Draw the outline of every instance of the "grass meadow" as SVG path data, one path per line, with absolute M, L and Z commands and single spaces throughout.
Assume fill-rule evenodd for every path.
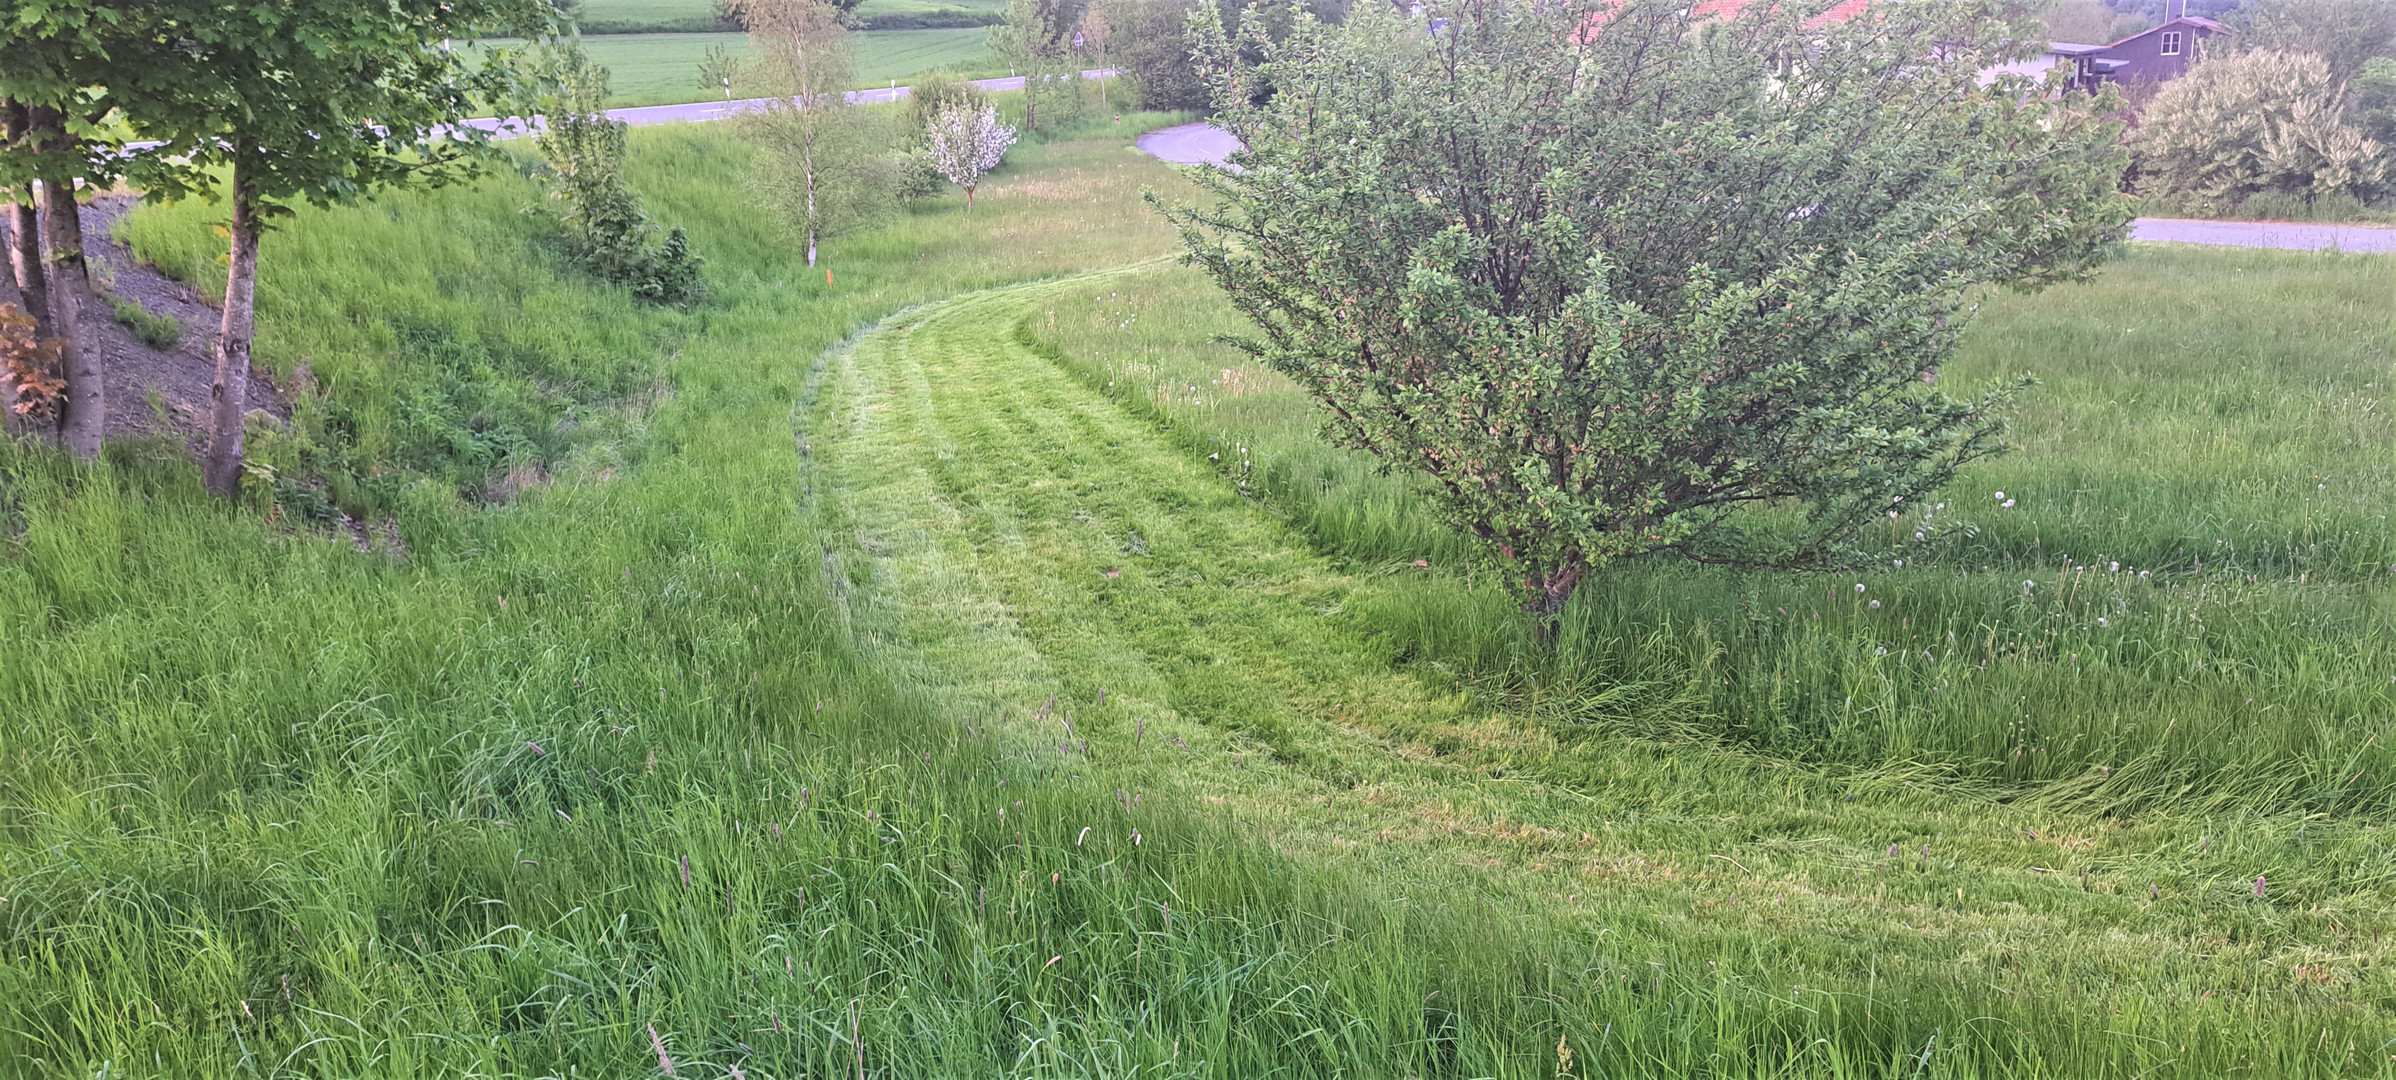
M 609 70 L 609 106 L 622 108 L 716 100 L 722 96 L 720 87 L 700 85 L 698 66 L 710 48 L 722 48 L 745 60 L 753 56 L 748 34 L 739 32 L 586 35 L 579 41 L 590 59 Z M 857 88 L 882 87 L 929 71 L 946 69 L 974 79 L 1006 74 L 1005 65 L 988 52 L 986 27 L 961 28 L 883 30 L 855 32 Z M 754 96 L 762 91 L 734 76 L 733 96 Z
M 1847 572 L 1786 574 L 1651 563 L 1616 566 L 1577 597 L 1554 655 L 1535 650 L 1506 583 L 1479 568 L 1412 485 L 1318 442 L 1304 393 L 1213 338 L 1239 332 L 1238 319 L 1194 271 L 1164 268 L 1055 310 L 1048 339 L 1086 379 L 1159 418 L 1335 551 L 1401 580 L 1361 616 L 1406 656 L 1543 715 L 1643 732 L 1693 734 L 1803 761 L 1916 764 L 2027 796 L 2107 808 L 2202 805 L 2385 816 L 2396 808 L 2396 458 L 2388 299 L 2396 261 L 2378 257 L 2138 247 L 2095 284 L 1988 298 L 1960 361 L 1940 376 L 1969 386 L 2025 371 L 2041 379 L 2015 419 L 2013 455 L 1972 468 L 1937 499 L 1874 528 Z
M 2037 1077 L 2396 1076 L 2396 848 L 2388 831 L 2389 613 L 2388 260 L 2138 250 L 2093 286 L 1990 300 L 1953 380 L 2037 370 L 2016 456 L 1974 471 L 1853 574 L 1738 574 L 1636 565 L 1589 589 L 1556 656 L 1533 653 L 1509 602 L 1399 481 L 1313 442 L 1303 401 L 1205 338 L 1229 323 L 1139 195 L 1191 190 L 1126 138 L 1151 116 L 1023 144 L 966 213 L 955 195 L 828 246 L 818 271 L 748 202 L 731 134 L 694 125 L 632 132 L 634 179 L 663 223 L 689 227 L 713 294 L 688 312 L 642 306 L 571 271 L 524 175 L 292 217 L 263 246 L 258 355 L 311 415 L 267 462 L 341 456 L 376 524 L 365 542 L 299 521 L 266 480 L 243 506 L 209 500 L 175 447 L 118 443 L 95 468 L 19 445 L 0 449 L 0 1076 L 802 1076 Z M 168 270 L 206 276 L 210 207 L 140 211 L 126 237 Z
M 712 0 L 580 0 L 572 14 L 587 34 L 655 33 L 660 32 L 711 32 L 719 29 Z M 1006 5 L 998 0 L 863 0 L 854 11 L 857 18 L 869 19 L 876 16 L 909 15 L 917 16 L 953 12 L 988 17 L 1002 13 Z

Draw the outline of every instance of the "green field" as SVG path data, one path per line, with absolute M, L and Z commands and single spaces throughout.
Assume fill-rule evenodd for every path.
M 689 312 L 641 306 L 568 270 L 524 177 L 296 216 L 265 245 L 260 362 L 320 388 L 293 423 L 359 465 L 371 553 L 267 500 L 212 502 L 176 447 L 125 443 L 89 471 L 23 446 L 0 452 L 0 1076 L 614 1075 L 754 1076 L 2396 1077 L 2396 539 L 2396 370 L 2386 309 L 2396 258 L 2139 248 L 2091 285 L 1988 298 L 1948 380 L 2036 372 L 2010 457 L 1974 469 L 1850 573 L 1763 573 L 1627 564 L 1584 590 L 1551 654 L 1406 482 L 1316 441 L 1303 399 L 1208 337 L 1238 326 L 1138 194 L 1192 191 L 1111 127 L 1019 147 L 966 213 L 955 195 L 825 249 L 830 275 L 803 267 L 743 193 L 744 149 L 719 127 L 635 130 L 634 179 L 663 222 L 689 227 L 715 293 Z M 216 207 L 145 208 L 125 234 L 149 259 L 205 277 Z
M 710 32 L 718 29 L 711 0 L 580 0 L 572 15 L 588 34 L 612 34 L 634 32 Z M 1004 11 L 1004 0 L 865 0 L 854 10 L 857 18 L 897 15 L 922 15 L 938 12 L 959 12 L 990 16 Z
M 654 33 L 582 37 L 581 44 L 592 60 L 610 70 L 611 106 L 626 107 L 711 100 L 721 93 L 700 87 L 696 67 L 710 48 L 723 47 L 746 59 L 752 53 L 745 33 Z M 986 28 L 876 31 L 855 33 L 858 87 L 885 86 L 931 70 L 946 69 L 976 77 L 1006 73 L 988 50 Z M 753 85 L 745 87 L 737 77 L 732 90 L 735 96 L 751 96 L 763 90 Z

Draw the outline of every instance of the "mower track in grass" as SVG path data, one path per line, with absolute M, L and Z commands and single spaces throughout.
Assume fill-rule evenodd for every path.
M 1759 998 L 1952 1013 L 2003 1027 L 1930 1074 L 2125 1075 L 2240 1067 L 2278 1075 L 2384 1075 L 2391 1066 L 2337 1040 L 2387 1027 L 2390 886 L 2386 829 L 2290 817 L 2102 816 L 2006 803 L 1923 772 L 1818 770 L 1711 746 L 1649 741 L 1506 716 L 1399 664 L 1348 607 L 1371 590 L 1405 587 L 1402 578 L 1342 569 L 1185 446 L 1041 353 L 1035 330 L 1059 297 L 1111 283 L 1122 269 L 967 295 L 900 313 L 822 358 L 800 411 L 799 443 L 829 539 L 824 566 L 856 640 L 884 667 L 1073 781 L 1218 807 L 1255 840 L 1306 862 L 1362 869 L 1426 905 L 1454 896 L 1591 934 L 1603 944 L 1588 973 L 1739 968 Z M 2271 874 L 2275 896 L 2258 904 L 2254 878 Z

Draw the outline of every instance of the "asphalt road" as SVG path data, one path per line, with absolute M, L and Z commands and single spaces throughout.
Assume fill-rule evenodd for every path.
M 2396 228 L 2357 225 L 2138 218 L 2132 225 L 2131 240 L 2307 250 L 2333 249 L 2350 252 L 2396 252 Z M 1138 148 L 1163 160 L 1179 164 L 1221 164 L 1238 145 L 1229 133 L 1202 122 L 1156 130 L 1137 139 Z
M 2133 240 L 2309 250 L 2332 250 L 2379 253 L 2396 252 L 2396 228 L 2344 224 L 2226 221 L 2156 218 L 2138 218 L 2133 224 L 2130 236 Z
M 609 110 L 607 116 L 633 126 L 646 126 L 670 123 L 718 121 L 763 106 L 773 99 L 751 98 L 724 101 L 652 106 Z M 503 138 L 524 134 L 538 123 L 537 117 L 529 123 L 523 118 L 482 118 L 465 121 L 468 125 L 492 132 Z M 911 87 L 900 86 L 848 92 L 849 104 L 876 104 L 903 100 L 910 94 Z M 1021 90 L 1027 81 L 1023 76 L 971 81 L 970 85 L 989 91 Z M 1093 69 L 1081 72 L 1083 78 L 1092 79 L 1115 74 L 1114 69 Z
M 1139 149 L 1170 163 L 1181 164 L 1222 164 L 1237 147 L 1237 141 L 1226 131 L 1205 123 L 1192 123 L 1156 130 L 1140 136 L 1135 142 Z

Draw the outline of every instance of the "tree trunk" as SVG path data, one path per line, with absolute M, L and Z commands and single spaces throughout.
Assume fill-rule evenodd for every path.
M 103 355 L 94 343 L 82 342 L 77 331 L 84 304 L 91 291 L 73 179 L 43 183 L 44 216 L 48 242 L 47 259 L 54 330 L 61 343 L 60 359 L 67 386 L 62 396 L 59 425 L 61 441 L 68 450 L 84 460 L 97 460 L 105 430 L 106 402 Z
M 5 276 L 5 295 L 0 297 L 0 304 L 14 305 L 34 321 L 33 335 L 38 342 L 47 336 L 48 315 L 46 295 L 40 276 L 38 233 L 38 210 L 29 190 L 12 189 L 5 194 L 10 201 L 0 215 L 0 232 L 4 232 L 12 272 Z M 34 425 L 17 411 L 20 398 L 16 380 L 0 374 L 0 432 L 12 436 L 34 433 Z M 25 237 L 32 242 L 21 249 L 18 237 Z M 24 287 L 29 277 L 32 290 L 29 296 Z
M 1554 647 L 1558 637 L 1560 617 L 1577 585 L 1587 572 L 1587 567 L 1578 557 L 1566 560 L 1562 565 L 1534 569 L 1525 576 L 1525 586 L 1529 596 L 1523 610 L 1535 617 L 1538 642 L 1544 647 Z
M 51 311 L 47 278 L 42 262 L 41 234 L 37 197 L 29 187 L 11 192 L 9 259 L 17 292 L 26 312 L 36 323 L 36 336 L 42 338 L 55 336 L 50 325 Z
M 244 422 L 254 324 L 254 291 L 259 237 L 253 185 L 238 163 L 233 175 L 228 278 L 215 361 L 210 434 L 204 467 L 205 482 L 209 492 L 229 498 L 237 492 L 243 469 Z
M 54 338 L 47 276 L 42 261 L 42 235 L 37 191 L 31 184 L 9 190 L 6 218 L 8 237 L 8 259 L 19 306 L 34 321 L 33 335 L 37 341 Z M 28 106 L 0 99 L 0 140 L 12 144 L 31 139 L 32 113 Z M 8 411 L 7 430 L 15 434 L 34 433 L 54 438 L 56 426 L 21 420 L 14 411 L 18 396 L 13 381 L 9 382 L 1 399 Z
M 816 193 L 816 177 L 811 153 L 807 165 L 807 242 L 806 265 L 811 268 L 816 267 L 817 259 L 819 214 Z
M 969 184 L 964 187 L 967 198 L 967 205 L 966 210 L 969 215 L 973 205 L 975 189 L 975 185 Z

